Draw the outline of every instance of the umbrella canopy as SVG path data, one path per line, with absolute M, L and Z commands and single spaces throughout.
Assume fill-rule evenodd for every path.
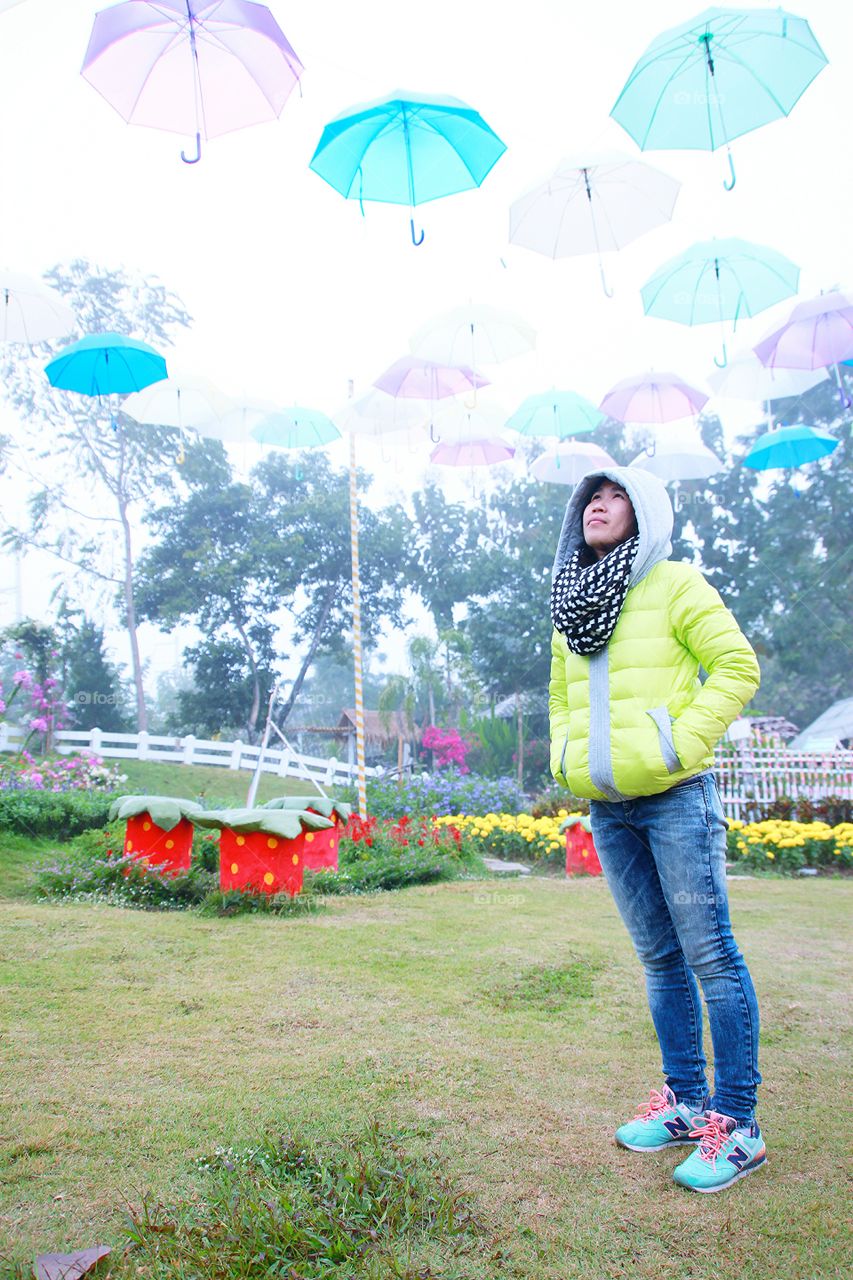
M 559 439 L 593 431 L 603 420 L 604 415 L 588 400 L 576 393 L 552 391 L 527 397 L 507 421 L 505 426 L 526 436 L 539 437 L 555 436 Z
M 122 412 L 142 423 L 200 430 L 210 424 L 221 424 L 224 418 L 236 408 L 235 404 L 206 378 L 172 372 L 169 377 L 127 397 L 122 406 Z
M 292 449 L 318 447 L 340 438 L 341 433 L 329 417 L 318 410 L 295 407 L 288 409 L 278 410 L 267 415 L 251 429 L 250 434 L 259 443 Z
M 646 163 L 618 153 L 563 158 L 549 178 L 520 197 L 510 207 L 510 242 L 554 259 L 563 257 L 596 253 L 601 268 L 601 253 L 617 250 L 671 218 L 680 185 L 675 179 Z
M 751 316 L 797 293 L 800 268 L 772 249 L 735 238 L 698 242 L 657 269 L 641 290 L 645 314 L 689 325 L 737 320 Z
M 655 38 L 634 66 L 610 114 L 642 149 L 702 149 L 711 151 L 756 128 L 788 114 L 827 61 L 806 20 L 779 9 L 767 10 L 712 7 Z
M 697 433 L 678 434 L 678 438 L 663 436 L 656 440 L 653 453 L 643 450 L 629 465 L 650 472 L 666 483 L 707 478 L 725 469 L 724 465 L 716 455 L 704 445 Z
M 794 307 L 788 320 L 757 344 L 753 349 L 761 363 L 772 368 L 814 369 L 826 367 L 853 357 L 853 296 L 837 291 L 830 292 L 802 302 Z
M 444 313 L 427 322 L 413 334 L 410 343 L 411 350 L 422 358 L 452 365 L 463 365 L 475 370 L 481 364 L 501 363 L 506 360 L 526 353 L 535 347 L 536 337 L 535 330 L 520 317 L 511 312 L 480 304 L 470 304 Z
M 705 393 L 685 382 L 679 375 L 669 372 L 656 373 L 649 372 L 624 379 L 611 388 L 600 404 L 602 412 L 622 422 L 643 423 L 658 423 L 677 420 L 698 414 L 709 399 Z
M 433 420 L 436 427 L 441 429 L 448 437 L 452 436 L 455 441 L 466 439 L 482 439 L 500 434 L 507 421 L 506 412 L 498 406 L 480 402 L 473 407 L 459 399 L 447 399 L 436 410 Z
M 0 271 L 0 341 L 7 343 L 34 343 L 67 336 L 76 327 L 75 314 L 59 294 L 42 283 L 25 275 L 9 271 Z
M 715 371 L 707 380 L 717 398 L 764 402 L 801 395 L 828 377 L 825 370 L 793 370 L 765 367 L 751 349 L 746 349 L 735 355 L 724 369 Z
M 414 206 L 479 186 L 507 147 L 472 107 L 454 97 L 426 95 L 398 90 L 384 98 L 348 108 L 325 127 L 309 167 L 346 198 L 404 205 Z
M 499 437 L 461 439 L 454 442 L 441 442 L 430 452 L 430 461 L 435 464 L 460 467 L 489 466 L 509 460 L 514 456 L 515 450 L 505 441 Z
M 604 469 L 617 466 L 615 460 L 597 445 L 589 441 L 572 439 L 561 443 L 554 449 L 545 452 L 533 461 L 530 467 L 531 474 L 540 481 L 567 485 L 575 485 L 586 475 L 598 468 Z
M 183 158 L 190 164 L 200 159 L 201 137 L 207 139 L 278 117 L 304 68 L 267 6 L 247 0 L 126 0 L 96 14 L 81 74 L 102 94 L 127 122 L 196 136 L 197 155 Z
M 489 380 L 464 366 L 445 365 L 411 356 L 406 356 L 398 360 L 373 382 L 373 386 L 392 396 L 399 396 L 432 401 L 468 392 L 473 389 L 490 385 Z
M 94 396 L 128 393 L 141 390 L 151 384 L 165 379 L 168 375 L 165 359 L 149 345 L 117 333 L 107 332 L 88 336 L 62 349 L 45 367 L 49 382 L 56 388 Z
M 334 415 L 334 422 L 342 430 L 354 435 L 379 436 L 398 431 L 429 428 L 432 412 L 430 404 L 425 401 L 390 396 L 375 388 L 360 397 L 350 401 Z
M 743 465 L 755 470 L 767 470 L 797 467 L 829 454 L 836 448 L 839 442 L 836 438 L 806 425 L 779 428 L 761 435 L 755 442 L 743 461 Z

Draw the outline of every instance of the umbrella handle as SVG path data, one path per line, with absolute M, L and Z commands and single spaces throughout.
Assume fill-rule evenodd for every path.
M 612 298 L 614 295 L 614 291 L 608 287 L 602 262 L 599 257 L 599 266 L 601 282 L 604 294 L 608 298 Z
M 734 188 L 737 179 L 732 156 L 730 150 L 728 150 L 728 161 L 731 177 L 731 181 L 724 181 L 723 185 L 726 190 L 730 191 Z
M 728 361 L 726 343 L 723 341 L 722 348 L 722 360 L 718 359 L 716 355 L 714 357 L 714 362 L 717 367 L 721 369 L 727 367 Z
M 183 162 L 190 165 L 198 163 L 201 157 L 201 143 L 200 132 L 196 132 L 196 155 L 188 157 L 182 149 L 181 154 L 181 158 Z
M 431 421 L 430 426 L 430 438 L 435 445 L 441 441 L 441 437 L 435 434 L 434 425 Z
M 424 242 L 425 233 L 423 229 L 421 229 L 419 238 L 416 237 L 414 222 L 412 217 L 410 220 L 410 224 L 412 243 L 416 246 L 418 246 Z

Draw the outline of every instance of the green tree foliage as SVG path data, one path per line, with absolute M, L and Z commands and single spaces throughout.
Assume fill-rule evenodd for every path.
M 478 562 L 481 555 L 481 541 L 487 533 L 486 515 L 480 506 L 471 508 L 460 502 L 450 503 L 436 484 L 428 484 L 423 490 L 415 493 L 412 499 L 414 517 L 411 543 L 414 562 L 414 571 L 410 584 L 419 594 L 432 615 L 437 632 L 450 632 L 454 627 L 453 609 L 457 604 L 466 603 L 475 590 L 478 577 Z
M 64 643 L 62 653 L 65 695 L 72 727 L 87 730 L 98 728 L 106 731 L 126 732 L 131 724 L 127 692 L 118 667 L 106 655 L 104 630 L 93 621 L 84 617 Z

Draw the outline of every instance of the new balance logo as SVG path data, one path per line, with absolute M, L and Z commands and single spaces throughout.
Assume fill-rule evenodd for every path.
M 735 1166 L 739 1172 L 750 1158 L 747 1152 L 737 1144 L 727 1156 L 726 1159 Z
M 681 1117 L 677 1116 L 672 1119 L 663 1122 L 663 1126 L 673 1138 L 690 1133 L 690 1127 Z

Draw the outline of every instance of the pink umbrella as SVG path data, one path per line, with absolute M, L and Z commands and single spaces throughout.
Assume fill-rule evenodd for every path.
M 490 385 L 489 380 L 466 366 L 445 365 L 408 355 L 398 360 L 376 379 L 373 385 L 390 395 L 433 400 L 464 393 L 471 389 Z
M 853 299 L 847 294 L 834 290 L 795 305 L 785 324 L 771 333 L 753 348 L 762 364 L 771 368 L 776 367 L 802 369 L 833 368 L 843 407 L 850 408 L 851 402 L 844 389 L 838 367 L 839 361 L 846 361 L 853 357 Z
M 278 117 L 302 72 L 303 66 L 267 7 L 249 0 L 127 0 L 96 14 L 81 74 L 97 89 L 127 122 L 196 136 L 196 155 L 182 157 L 186 163 L 197 163 L 201 154 L 201 136 L 206 139 Z
M 509 460 L 514 456 L 515 450 L 499 437 L 462 439 L 452 442 L 438 444 L 430 455 L 430 461 L 436 464 L 461 467 L 468 466 L 489 466 Z
M 609 416 L 623 422 L 644 423 L 660 423 L 697 415 L 709 399 L 707 394 L 691 386 L 675 373 L 658 373 L 650 372 L 628 378 L 616 384 L 604 397 L 599 408 Z

